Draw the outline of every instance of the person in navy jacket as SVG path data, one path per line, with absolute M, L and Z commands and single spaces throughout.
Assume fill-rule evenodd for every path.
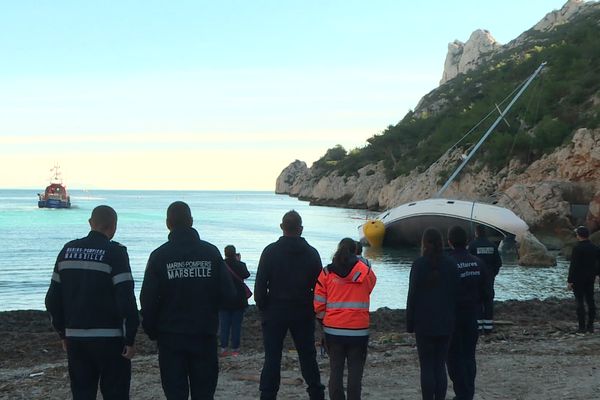
M 458 285 L 457 265 L 453 259 L 443 253 L 442 235 L 436 228 L 428 228 L 424 233 L 422 239 L 422 256 L 416 259 L 411 268 L 407 301 L 407 332 L 415 334 L 420 365 L 420 380 L 423 400 L 444 400 L 447 389 L 446 362 L 450 337 L 454 329 L 456 296 Z
M 177 201 L 168 206 L 166 223 L 169 230 L 168 241 L 152 252 L 148 261 L 140 295 L 142 325 L 151 340 L 157 340 L 158 345 L 160 374 L 164 392 L 168 399 L 188 399 L 190 392 L 192 399 L 212 399 L 216 389 L 218 377 L 218 356 L 217 347 L 218 313 L 221 305 L 233 300 L 235 291 L 231 276 L 226 267 L 219 251 L 214 245 L 200 239 L 198 232 L 192 227 L 193 221 L 190 208 L 185 202 Z
M 474 396 L 476 369 L 475 351 L 478 338 L 478 325 L 477 321 L 484 303 L 492 297 L 487 275 L 487 270 L 482 260 L 470 254 L 466 249 L 467 241 L 467 233 L 462 227 L 456 226 L 450 229 L 448 233 L 448 242 L 453 249 L 450 255 L 456 261 L 459 280 L 456 313 L 456 325 L 450 343 L 448 358 L 448 372 L 452 381 L 457 400 L 472 400 Z
M 485 333 L 490 333 L 493 329 L 493 315 L 494 285 L 495 277 L 497 276 L 502 265 L 502 260 L 496 245 L 489 240 L 486 235 L 486 227 L 483 225 L 476 225 L 475 230 L 476 239 L 468 244 L 468 249 L 471 254 L 481 259 L 485 264 L 488 283 L 490 287 L 491 295 L 483 305 L 482 319 L 479 320 L 479 329 Z
M 296 211 L 292 210 L 284 214 L 280 225 L 283 235 L 275 242 L 268 245 L 262 252 L 257 270 L 254 293 L 254 299 L 261 313 L 263 341 L 265 354 L 259 387 L 261 400 L 276 400 L 280 385 L 281 360 L 285 336 L 290 332 L 297 351 L 302 375 L 308 387 L 307 392 L 311 400 L 324 400 L 324 386 L 321 382 L 319 367 L 316 357 L 315 336 L 315 315 L 313 306 L 314 288 L 322 268 L 322 264 L 319 253 L 301 236 L 303 229 L 301 217 Z
M 96 398 L 98 386 L 105 399 L 129 399 L 131 360 L 135 353 L 134 341 L 139 323 L 139 317 L 134 292 L 134 284 L 126 247 L 112 240 L 117 230 L 117 213 L 110 206 L 102 205 L 93 209 L 89 222 L 91 230 L 87 236 L 67 243 L 58 255 L 45 303 L 53 326 L 61 338 L 68 357 L 68 368 L 74 400 Z
M 595 279 L 598 274 L 599 250 L 589 239 L 589 229 L 584 226 L 580 226 L 575 229 L 575 233 L 578 241 L 572 252 L 567 282 L 568 282 L 568 288 L 573 291 L 577 305 L 576 311 L 579 325 L 578 333 L 582 333 L 586 332 L 592 333 L 594 330 L 594 322 L 596 314 L 596 307 L 594 297 L 594 287 Z M 586 325 L 586 316 L 584 299 L 588 307 L 588 319 Z

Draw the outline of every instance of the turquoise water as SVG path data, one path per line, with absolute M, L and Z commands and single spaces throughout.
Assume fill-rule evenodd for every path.
M 165 241 L 168 233 L 165 223 L 165 210 L 172 201 L 181 200 L 190 204 L 194 218 L 194 225 L 202 238 L 222 249 L 229 244 L 235 245 L 253 274 L 263 248 L 280 237 L 279 223 L 283 214 L 290 209 L 296 209 L 303 217 L 304 236 L 320 253 L 324 264 L 328 263 L 340 239 L 348 236 L 358 239 L 357 228 L 369 213 L 361 210 L 313 206 L 290 197 L 269 192 L 153 191 L 70 191 L 73 208 L 58 210 L 37 208 L 36 190 L 0 190 L 0 311 L 22 309 L 43 309 L 45 293 L 49 284 L 55 258 L 66 241 L 87 235 L 89 228 L 87 221 L 93 208 L 101 203 L 114 207 L 119 216 L 118 229 L 114 239 L 127 246 L 138 295 L 148 254 Z M 541 269 L 504 266 L 496 282 L 496 298 L 500 300 L 513 299 L 541 298 L 569 295 L 565 290 L 567 264 L 562 260 L 557 267 Z M 366 249 L 365 253 L 372 261 L 378 280 L 372 299 L 372 310 L 380 307 L 405 308 L 408 276 L 412 260 L 417 256 L 416 250 L 378 250 Z M 254 285 L 254 273 L 248 280 L 249 287 Z

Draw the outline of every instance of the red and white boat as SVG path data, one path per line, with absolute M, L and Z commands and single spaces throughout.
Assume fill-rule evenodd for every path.
M 70 208 L 71 206 L 70 197 L 65 186 L 62 181 L 62 177 L 59 166 L 57 164 L 51 169 L 52 173 L 51 182 L 46 188 L 44 194 L 38 193 L 39 198 L 38 203 L 38 208 Z

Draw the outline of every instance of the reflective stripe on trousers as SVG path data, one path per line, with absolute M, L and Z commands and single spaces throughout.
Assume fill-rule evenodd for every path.
M 333 328 L 325 326 L 324 325 L 323 330 L 324 332 L 332 335 L 343 336 L 368 336 L 369 334 L 369 330 L 368 328 L 364 329 L 353 329 Z

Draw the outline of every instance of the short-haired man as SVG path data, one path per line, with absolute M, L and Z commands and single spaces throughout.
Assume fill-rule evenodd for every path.
M 316 359 L 315 336 L 315 316 L 313 306 L 314 288 L 322 268 L 321 260 L 317 250 L 310 246 L 301 235 L 303 230 L 301 216 L 293 210 L 284 214 L 280 227 L 284 233 L 277 242 L 272 243 L 263 250 L 258 266 L 255 285 L 254 297 L 261 314 L 265 358 L 260 380 L 260 399 L 276 399 L 280 383 L 280 373 L 283 344 L 286 334 L 290 330 L 298 355 L 302 374 L 308 386 L 307 391 L 311 400 L 324 400 L 324 387 L 321 383 L 319 369 Z
M 475 228 L 475 239 L 469 244 L 468 249 L 470 253 L 483 261 L 487 272 L 488 282 L 490 286 L 491 296 L 484 302 L 483 307 L 482 317 L 479 321 L 479 328 L 485 333 L 490 333 L 493 329 L 493 304 L 495 293 L 494 289 L 495 277 L 497 276 L 502 265 L 502 261 L 497 246 L 488 239 L 486 235 L 486 227 L 483 225 L 477 225 Z
M 589 231 L 587 227 L 583 226 L 579 226 L 575 230 L 576 237 L 578 242 L 573 249 L 571 257 L 571 261 L 568 274 L 568 289 L 573 290 L 577 305 L 576 311 L 578 319 L 578 333 L 594 332 L 594 322 L 596 313 L 596 309 L 594 297 L 594 284 L 596 275 L 598 275 L 598 255 L 599 249 L 589 239 Z M 587 304 L 588 310 L 588 319 L 586 324 L 584 300 Z
M 453 250 L 450 254 L 457 263 L 457 270 L 459 277 L 459 286 L 457 296 L 455 329 L 451 337 L 447 361 L 448 373 L 453 383 L 456 399 L 465 400 L 472 400 L 475 392 L 476 362 L 475 354 L 478 337 L 478 327 L 477 320 L 480 314 L 482 305 L 491 297 L 490 287 L 487 278 L 486 268 L 480 259 L 470 254 L 466 249 L 467 241 L 467 233 L 462 227 L 454 226 L 448 231 L 448 241 Z
M 166 224 L 169 231 L 168 241 L 151 253 L 147 265 L 140 296 L 142 325 L 149 338 L 158 342 L 160 372 L 163 389 L 168 399 L 188 399 L 191 391 L 191 399 L 212 399 L 216 389 L 218 377 L 217 333 L 219 307 L 222 302 L 230 300 L 235 294 L 233 284 L 219 251 L 214 245 L 200 239 L 197 231 L 192 227 L 193 220 L 189 206 L 185 202 L 177 201 L 168 206 Z
M 139 323 L 139 317 L 134 292 L 134 284 L 126 248 L 118 243 L 110 240 L 114 237 L 117 227 L 117 214 L 110 206 L 101 205 L 93 209 L 89 223 L 91 230 L 87 236 L 67 243 L 59 253 L 45 301 L 47 309 L 51 315 L 53 328 L 58 332 L 67 353 L 73 399 L 96 399 L 98 383 L 104 399 L 129 399 L 131 371 L 131 359 L 135 353 L 134 341 Z

